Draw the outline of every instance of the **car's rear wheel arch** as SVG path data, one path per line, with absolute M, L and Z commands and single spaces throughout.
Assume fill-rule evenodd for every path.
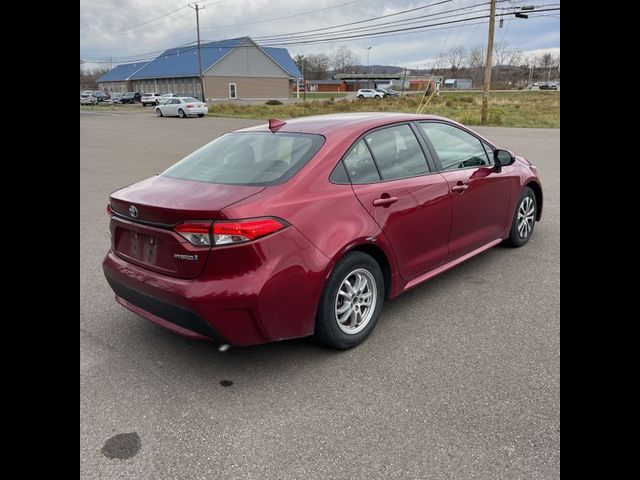
M 374 259 L 379 266 L 383 274 L 385 293 L 385 300 L 389 299 L 392 291 L 391 288 L 391 269 L 388 257 L 382 249 L 375 245 L 366 243 L 355 245 L 343 251 L 336 259 L 327 275 L 327 279 L 335 266 L 343 257 L 352 252 L 357 251 L 367 254 Z
M 538 222 L 541 218 L 543 199 L 542 189 L 538 183 L 534 181 L 530 181 L 524 186 L 530 188 L 533 192 L 535 196 L 537 210 L 536 215 L 536 219 Z

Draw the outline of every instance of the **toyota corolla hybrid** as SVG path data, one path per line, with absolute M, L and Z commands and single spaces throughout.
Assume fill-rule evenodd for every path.
M 385 302 L 469 258 L 502 242 L 517 248 L 527 243 L 542 212 L 543 194 L 536 168 L 527 160 L 499 147 L 461 124 L 436 116 L 380 113 L 356 113 L 302 118 L 288 121 L 270 120 L 269 124 L 230 132 L 202 147 L 162 173 L 113 192 L 109 200 L 111 247 L 103 263 L 104 273 L 120 304 L 152 322 L 188 337 L 241 346 L 312 335 L 325 344 L 342 349 L 359 345 L 373 330 Z

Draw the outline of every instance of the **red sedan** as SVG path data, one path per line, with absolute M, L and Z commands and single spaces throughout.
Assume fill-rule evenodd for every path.
M 108 207 L 112 245 L 103 263 L 104 273 L 120 304 L 147 319 L 187 337 L 240 346 L 313 335 L 320 341 L 336 348 L 350 348 L 364 341 L 374 328 L 385 301 L 502 242 L 517 248 L 527 243 L 541 214 L 543 201 L 541 185 L 535 166 L 454 121 L 434 116 L 378 113 L 356 113 L 310 117 L 287 121 L 271 120 L 267 125 L 235 131 L 212 141 L 160 174 L 111 193 Z

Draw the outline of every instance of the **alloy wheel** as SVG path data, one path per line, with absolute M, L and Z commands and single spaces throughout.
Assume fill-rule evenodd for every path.
M 518 235 L 523 239 L 528 237 L 532 231 L 535 220 L 535 209 L 534 202 L 532 197 L 527 196 L 522 201 L 518 209 L 517 220 L 517 227 Z
M 336 296 L 334 309 L 335 315 L 335 319 L 340 329 L 345 333 L 352 335 L 357 333 L 363 330 L 372 318 L 376 307 L 377 297 L 377 287 L 376 282 L 370 271 L 360 268 L 353 271 L 346 276 L 342 282 Z

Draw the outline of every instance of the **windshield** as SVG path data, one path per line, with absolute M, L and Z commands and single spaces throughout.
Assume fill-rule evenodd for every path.
M 266 185 L 280 183 L 289 179 L 316 154 L 324 142 L 322 135 L 281 132 L 239 132 L 225 135 L 202 147 L 162 173 L 169 177 L 214 183 L 241 185 Z

